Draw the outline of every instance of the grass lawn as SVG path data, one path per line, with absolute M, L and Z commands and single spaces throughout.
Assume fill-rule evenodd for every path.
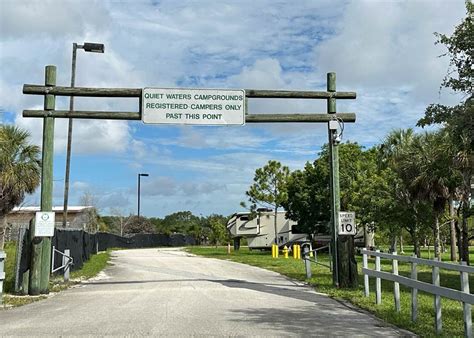
M 5 265 L 4 269 L 5 273 L 5 277 L 3 289 L 5 293 L 9 293 L 13 292 L 14 288 L 14 270 L 15 260 L 16 242 L 6 242 L 5 245 L 4 250 L 6 254 Z
M 50 292 L 58 292 L 80 282 L 81 280 L 88 279 L 95 276 L 107 266 L 110 259 L 110 254 L 112 250 L 110 249 L 105 252 L 101 252 L 95 255 L 91 255 L 90 259 L 85 263 L 81 269 L 71 272 L 69 283 L 64 283 L 62 275 L 56 275 L 51 277 L 50 282 Z M 14 270 L 15 260 L 16 242 L 7 242 L 5 246 L 5 251 L 7 255 L 5 266 L 6 279 L 4 285 L 4 305 L 9 306 L 18 306 L 26 304 L 46 298 L 44 295 L 36 296 L 20 296 L 14 295 Z
M 371 293 L 369 298 L 364 297 L 363 282 L 363 277 L 361 273 L 362 257 L 357 255 L 359 274 L 359 287 L 355 289 L 336 289 L 332 284 L 332 275 L 328 268 L 312 263 L 312 270 L 313 278 L 306 281 L 319 292 L 325 293 L 332 297 L 346 300 L 372 313 L 386 321 L 416 333 L 422 336 L 435 336 L 434 321 L 433 296 L 419 291 L 418 296 L 418 320 L 415 324 L 411 322 L 410 311 L 410 304 L 411 296 L 410 289 L 400 285 L 401 301 L 401 313 L 396 313 L 394 308 L 393 291 L 393 283 L 388 281 L 382 281 L 382 304 L 377 306 L 375 302 L 375 278 L 370 278 Z M 225 259 L 252 265 L 271 270 L 301 281 L 306 280 L 303 260 L 279 258 L 273 259 L 270 252 L 250 251 L 244 247 L 239 251 L 227 255 L 227 247 L 189 247 L 188 252 L 212 258 Z M 442 308 L 443 336 L 464 336 L 462 308 L 461 303 L 450 299 L 442 298 Z M 460 280 L 459 273 L 446 271 L 441 269 L 440 274 L 441 285 L 460 290 Z M 418 279 L 431 283 L 431 267 L 418 265 Z M 399 262 L 399 273 L 406 276 L 410 276 L 410 264 Z M 381 259 L 382 271 L 391 272 L 391 261 Z M 328 264 L 329 260 L 328 254 L 318 254 L 318 261 Z M 474 286 L 474 281 L 471 275 L 470 282 L 470 290 L 473 294 Z M 374 268 L 374 258 L 369 261 L 369 268 Z M 405 248 L 405 254 L 411 254 L 411 248 Z M 474 249 L 470 254 L 471 260 L 474 261 Z M 449 252 L 442 257 L 447 261 L 449 257 Z M 427 250 L 423 253 L 423 257 L 428 257 Z

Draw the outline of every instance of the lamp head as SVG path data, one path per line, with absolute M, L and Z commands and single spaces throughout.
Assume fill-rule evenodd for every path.
M 83 46 L 83 49 L 87 52 L 104 53 L 104 44 L 97 43 L 93 43 L 85 42 Z

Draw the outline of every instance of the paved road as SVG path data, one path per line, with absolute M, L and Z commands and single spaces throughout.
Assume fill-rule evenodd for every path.
M 316 293 L 304 285 L 292 281 L 276 273 L 238 263 L 192 256 L 178 249 L 139 249 L 113 252 L 113 266 L 108 267 L 102 276 L 82 285 L 60 293 L 46 300 L 18 308 L 0 311 L 0 335 L 53 335 L 57 336 L 82 335 L 106 335 L 121 336 L 125 335 L 204 336 L 343 336 L 402 336 L 404 332 L 392 328 L 369 315 L 352 310 L 325 296 Z

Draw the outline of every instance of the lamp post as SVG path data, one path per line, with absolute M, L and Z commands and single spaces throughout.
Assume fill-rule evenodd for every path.
M 71 156 L 72 134 L 73 123 L 73 119 L 69 117 L 68 128 L 67 150 L 66 157 L 65 182 L 64 189 L 63 221 L 63 228 L 66 228 L 67 220 L 68 199 L 69 189 L 70 158 Z M 71 78 L 71 87 L 75 87 L 76 56 L 77 49 L 82 49 L 86 52 L 104 53 L 104 45 L 97 43 L 89 43 L 85 42 L 82 46 L 76 43 L 73 43 L 72 59 Z M 72 112 L 74 109 L 74 96 L 70 97 L 69 111 Z
M 138 200 L 138 210 L 137 215 L 138 213 L 138 220 L 140 216 L 140 179 L 142 176 L 147 177 L 149 176 L 149 174 L 143 173 L 139 173 L 138 176 L 138 194 L 137 192 Z

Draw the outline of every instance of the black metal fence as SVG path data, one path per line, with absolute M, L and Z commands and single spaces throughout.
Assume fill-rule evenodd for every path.
M 161 234 L 137 234 L 125 236 L 124 237 L 108 233 L 98 233 L 99 247 L 99 251 L 103 251 L 109 248 L 139 248 L 162 247 L 171 247 L 195 245 L 195 241 L 192 236 L 181 234 L 173 234 L 169 235 Z

